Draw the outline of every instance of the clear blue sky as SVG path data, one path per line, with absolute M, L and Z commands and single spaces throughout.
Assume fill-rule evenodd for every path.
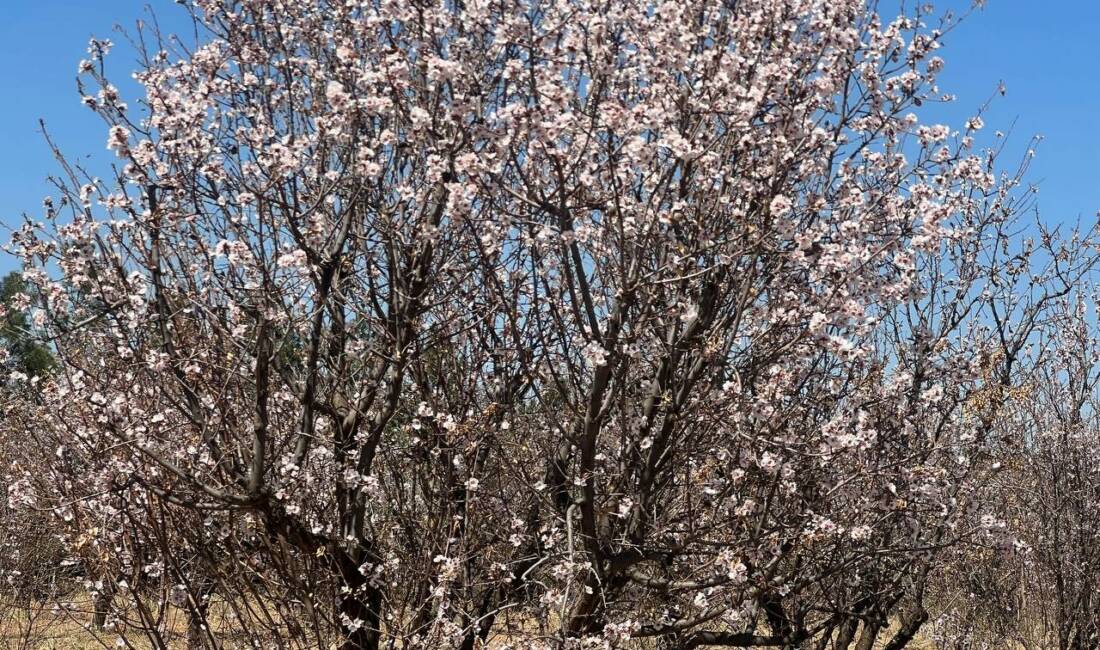
M 133 107 L 139 95 L 129 73 L 137 68 L 134 52 L 114 29 L 117 24 L 132 32 L 138 19 L 148 19 L 151 6 L 165 31 L 184 31 L 187 18 L 182 8 L 170 0 L 0 0 L 0 60 L 5 61 L 0 103 L 0 227 L 0 242 L 9 242 L 11 225 L 21 223 L 23 212 L 35 217 L 41 214 L 42 199 L 53 192 L 45 179 L 58 169 L 39 129 L 39 119 L 45 120 L 51 135 L 65 153 L 94 169 L 104 169 L 114 158 L 105 148 L 106 127 L 100 118 L 80 103 L 75 83 L 78 62 L 86 57 L 89 37 L 109 38 L 117 44 L 108 59 L 108 71 Z M 0 273 L 16 268 L 14 259 L 0 251 Z
M 948 62 L 940 85 L 959 99 L 948 108 L 931 107 L 927 117 L 958 125 L 996 91 L 999 80 L 1005 80 L 1008 95 L 996 99 L 985 120 L 989 130 L 1006 130 L 1015 122 L 1012 153 L 1019 155 L 1033 133 L 1045 136 L 1028 179 L 1040 185 L 1039 204 L 1044 220 L 1073 222 L 1079 217 L 1089 220 L 1100 207 L 1100 55 L 1095 42 L 1100 30 L 1100 3 L 1093 0 L 1061 0 L 1038 7 L 1034 0 L 992 0 L 950 35 L 941 54 Z M 137 65 L 112 29 L 118 23 L 130 29 L 150 4 L 165 25 L 183 28 L 182 10 L 170 0 L 4 0 L 0 21 L 0 58 L 6 61 L 0 115 L 0 224 L 16 224 L 23 212 L 38 215 L 42 198 L 50 192 L 44 178 L 57 169 L 37 127 L 41 117 L 65 152 L 76 157 L 91 156 L 94 169 L 109 161 L 103 124 L 77 101 L 75 71 L 91 35 L 106 36 L 120 44 L 109 60 L 117 83 L 133 101 L 134 86 L 122 84 Z M 950 0 L 936 3 L 938 8 L 967 9 L 971 0 Z M 12 259 L 0 254 L 0 272 L 13 268 Z M 0 240 L 8 241 L 7 229 L 0 231 Z

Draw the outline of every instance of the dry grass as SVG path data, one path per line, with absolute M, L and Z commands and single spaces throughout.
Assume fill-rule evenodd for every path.
M 39 605 L 29 607 L 7 608 L 0 623 L 0 650 L 44 649 L 51 650 L 89 650 L 115 647 L 120 637 L 117 633 L 105 632 L 94 632 L 89 628 L 90 616 L 81 616 L 76 613 Z M 149 645 L 139 639 L 127 638 L 136 648 Z
M 122 642 L 117 632 L 92 630 L 90 600 L 72 602 L 64 609 L 43 605 L 29 608 L 7 606 L 0 602 L 0 650 L 100 650 L 120 647 L 151 648 L 149 641 L 140 633 L 130 632 Z M 185 611 L 170 607 L 165 617 L 164 627 L 169 649 L 186 649 L 187 618 Z M 234 648 L 232 624 L 225 612 L 224 604 L 215 602 L 211 608 L 211 621 L 216 637 L 226 642 L 226 648 Z M 935 650 L 936 646 L 931 641 L 917 637 L 907 647 L 912 650 Z M 880 640 L 876 647 L 881 648 L 892 636 L 897 626 L 891 626 L 880 635 Z
M 0 603 L 0 650 L 99 650 L 118 647 L 147 648 L 152 646 L 141 632 L 128 632 L 123 639 L 118 632 L 109 630 L 94 630 L 91 626 L 92 612 L 90 598 L 66 603 L 65 607 L 42 604 L 31 606 L 11 607 Z M 185 610 L 169 606 L 165 613 L 162 629 L 170 649 L 186 649 L 187 617 Z M 232 648 L 233 627 L 222 603 L 215 602 L 211 604 L 210 621 L 216 637 L 228 641 L 225 647 Z

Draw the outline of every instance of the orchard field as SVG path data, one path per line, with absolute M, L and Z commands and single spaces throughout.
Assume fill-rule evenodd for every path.
M 1092 222 L 1040 219 L 1028 174 L 1034 153 L 1025 136 L 1000 133 L 983 104 L 951 125 L 927 117 L 952 98 L 940 85 L 941 47 L 964 18 L 928 6 L 846 0 L 191 0 L 154 8 L 184 19 L 180 38 L 147 19 L 115 39 L 93 38 L 79 67 L 79 100 L 100 119 L 110 158 L 97 167 L 44 130 L 56 159 L 51 196 L 13 227 L 7 249 L 18 265 L 3 283 L 0 342 L 0 646 L 16 648 L 325 648 L 375 650 L 784 648 L 806 650 L 1090 650 L 1100 647 L 1100 331 L 1097 326 L 1100 238 Z

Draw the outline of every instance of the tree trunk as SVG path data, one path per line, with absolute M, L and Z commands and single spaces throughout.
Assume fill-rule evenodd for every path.
M 378 650 L 381 638 L 380 625 L 381 592 L 370 584 L 366 577 L 359 572 L 360 563 L 356 558 L 343 553 L 339 561 L 340 574 L 349 592 L 338 595 L 338 612 L 342 638 L 339 650 Z
M 208 616 L 210 598 L 213 592 L 213 582 L 209 577 L 202 576 L 195 578 L 188 596 L 188 619 L 187 646 L 188 650 L 201 650 L 208 647 L 215 647 L 209 627 Z
M 93 600 L 93 612 L 92 625 L 94 630 L 103 630 L 109 613 L 112 600 L 117 590 L 117 579 L 113 576 L 111 579 L 104 581 L 103 587 L 96 595 Z
M 895 634 L 891 640 L 884 646 L 883 650 L 901 650 L 906 647 L 929 617 L 927 611 L 918 604 L 904 614 L 901 621 L 901 627 Z
M 834 650 L 848 650 L 854 639 L 859 623 L 859 619 L 853 616 L 846 618 L 840 626 L 833 646 Z
M 590 633 L 596 628 L 597 617 L 600 601 L 599 591 L 601 584 L 591 579 L 585 581 L 586 591 L 582 593 L 572 608 L 568 620 L 566 631 L 568 636 L 575 637 Z
M 861 619 L 861 615 L 870 609 L 871 601 L 869 597 L 865 597 L 853 603 L 852 610 L 848 615 L 843 618 L 838 630 L 836 638 L 833 646 L 834 650 L 848 650 L 855 639 Z
M 882 627 L 882 623 L 877 617 L 865 620 L 863 628 L 856 646 L 856 650 L 872 650 Z

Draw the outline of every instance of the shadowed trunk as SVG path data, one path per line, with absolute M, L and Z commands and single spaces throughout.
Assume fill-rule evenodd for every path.
M 216 644 L 210 632 L 208 618 L 210 599 L 213 593 L 214 581 L 208 577 L 203 576 L 196 579 L 188 596 L 188 616 L 187 649 L 192 650 L 200 650 L 208 647 L 215 648 Z
M 913 608 L 906 611 L 901 620 L 901 627 L 884 647 L 883 650 L 901 650 L 907 646 L 915 636 L 923 624 L 928 620 L 929 616 L 926 610 L 922 607 L 918 605 Z
M 854 640 L 859 623 L 859 619 L 854 617 L 850 617 L 845 619 L 838 629 L 837 636 L 833 645 L 833 650 L 848 650 Z
M 378 589 L 370 585 L 366 577 L 359 572 L 360 561 L 346 553 L 340 556 L 339 569 L 348 592 L 338 596 L 338 612 L 343 640 L 339 646 L 340 650 L 378 650 L 380 643 L 380 623 L 381 593 Z
M 110 610 L 110 606 L 117 589 L 117 580 L 113 578 L 104 582 L 103 588 L 97 593 L 93 600 L 93 612 L 92 625 L 94 630 L 103 630 Z
M 874 646 L 882 626 L 881 621 L 876 617 L 866 620 L 856 646 L 856 650 L 872 650 Z

